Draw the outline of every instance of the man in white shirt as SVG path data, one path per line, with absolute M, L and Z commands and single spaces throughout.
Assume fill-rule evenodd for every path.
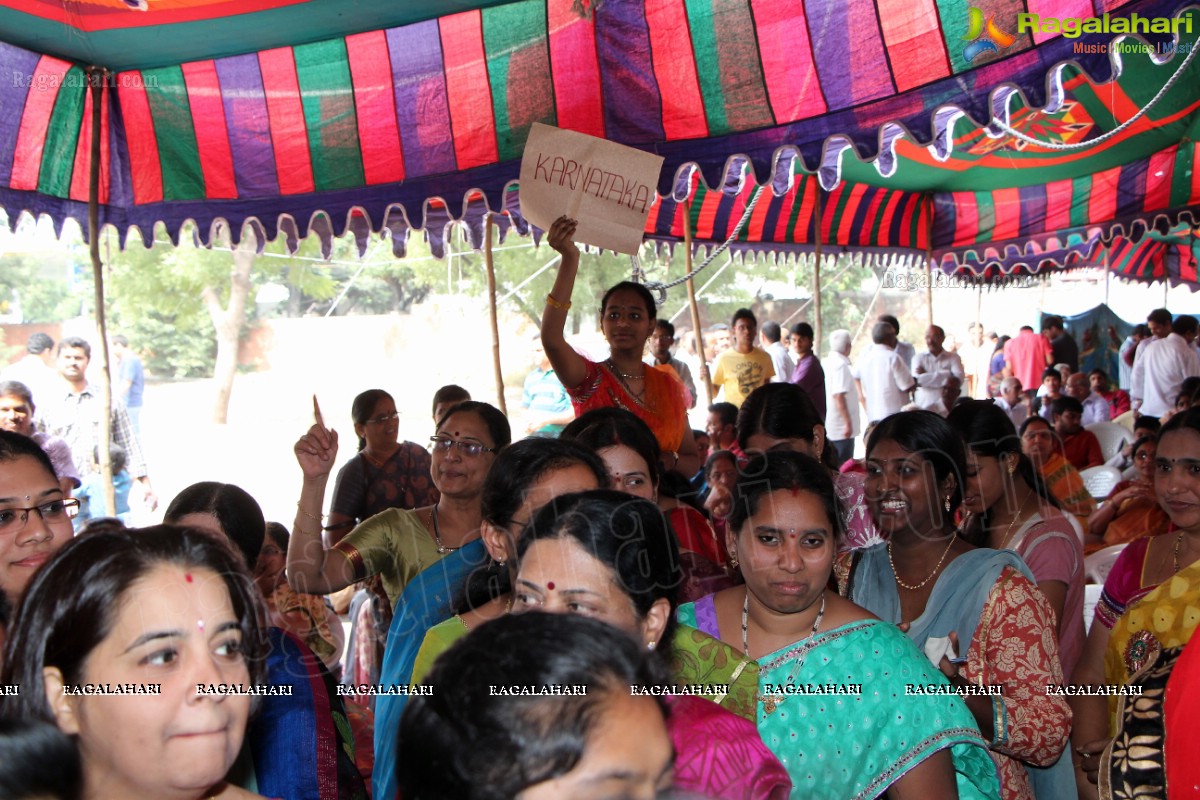
M 1144 324 L 1140 324 L 1135 327 L 1130 335 L 1122 344 L 1119 351 L 1118 389 L 1128 390 L 1131 382 L 1132 368 L 1136 350 L 1141 341 L 1149 338 L 1151 334 L 1148 327 Z
M 1081 424 L 1085 427 L 1096 423 L 1111 421 L 1111 410 L 1107 400 L 1091 390 L 1090 382 L 1088 376 L 1081 372 L 1076 372 L 1069 376 L 1065 386 L 1064 393 L 1080 401 L 1083 408 Z
M 880 320 L 872 329 L 873 345 L 867 349 L 853 368 L 854 375 L 869 423 L 874 424 L 902 409 L 915 386 L 909 367 L 896 352 L 896 329 L 891 323 Z
M 880 316 L 878 319 L 891 325 L 895 332 L 897 337 L 896 344 L 894 349 L 906 366 L 910 366 L 916 354 L 915 348 L 911 343 L 899 340 L 900 326 L 897 318 L 894 315 L 886 314 Z
M 1173 321 L 1171 332 L 1165 338 L 1143 342 L 1139 347 L 1134 366 L 1130 392 L 1133 408 L 1138 414 L 1160 418 L 1173 407 L 1181 385 L 1187 377 L 1200 375 L 1200 357 L 1192 345 L 1197 335 L 1198 324 L 1196 318 L 1189 315 L 1181 315 Z
M 771 358 L 776 373 L 769 382 L 786 382 L 790 381 L 794 368 L 794 364 L 785 345 L 781 342 L 782 336 L 782 329 L 778 323 L 771 321 L 763 322 L 760 332 L 760 342 L 763 349 Z
M 14 381 L 22 383 L 31 391 L 35 403 L 40 406 L 58 392 L 61 382 L 57 372 L 51 365 L 54 357 L 54 340 L 45 333 L 38 332 L 31 335 L 27 341 L 26 350 L 27 354 L 20 360 L 0 371 L 0 381 Z
M 1026 399 L 1019 379 L 1010 376 L 1001 382 L 1001 396 L 994 399 L 995 404 L 1006 412 L 1013 423 L 1015 428 L 1019 429 L 1029 415 L 1030 411 L 1030 405 Z
M 837 330 L 830 334 L 830 353 L 822 362 L 825 378 L 827 409 L 825 428 L 830 445 L 834 448 L 836 462 L 840 465 L 853 457 L 855 439 L 861 431 L 859 412 L 860 400 L 849 356 L 852 340 L 849 330 Z
M 917 386 L 915 400 L 917 407 L 934 409 L 942 397 L 942 391 L 950 377 L 955 377 L 961 387 L 965 379 L 964 368 L 960 356 L 944 349 L 945 332 L 941 327 L 934 325 L 927 329 L 925 338 L 928 350 L 916 355 L 911 362 L 911 372 Z

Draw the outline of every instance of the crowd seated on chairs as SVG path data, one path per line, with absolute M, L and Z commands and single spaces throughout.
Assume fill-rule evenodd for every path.
M 732 321 L 734 354 L 693 369 L 698 385 L 729 394 L 708 398 L 714 428 L 698 438 L 686 418 L 689 396 L 661 351 L 644 354 L 657 317 L 656 298 L 636 282 L 614 285 L 600 303 L 612 357 L 594 362 L 567 344 L 565 325 L 581 257 L 565 217 L 548 234 L 563 258 L 541 322 L 545 351 L 578 416 L 557 438 L 513 439 L 509 418 L 455 384 L 438 392 L 429 446 L 399 440 L 396 395 L 364 386 L 347 416 L 359 445 L 325 497 L 340 446 L 335 426 L 319 413 L 293 446 L 303 477 L 291 529 L 266 521 L 252 494 L 213 475 L 178 494 L 160 526 L 127 529 L 119 519 L 91 520 L 75 535 L 76 486 L 54 437 L 35 436 L 29 390 L 0 395 L 0 487 L 0 797 L 304 798 L 314 800 L 585 797 L 602 796 L 738 798 L 924 796 L 1047 800 L 1127 797 L 1126 787 L 1164 787 L 1183 797 L 1200 744 L 1192 718 L 1200 654 L 1192 640 L 1200 597 L 1200 373 L 1195 320 L 1156 308 L 1147 317 L 1147 336 L 1123 349 L 1125 370 L 1085 370 L 1061 317 L 1002 338 L 974 328 L 957 349 L 937 325 L 928 328 L 925 353 L 900 340 L 896 317 L 873 319 L 871 362 L 859 373 L 846 330 L 834 333 L 825 380 L 770 379 L 771 356 L 757 349 L 756 313 L 741 308 Z M 853 720 L 839 696 L 797 690 L 842 679 L 862 690 Z M 121 699 L 119 688 L 161 687 L 146 703 Z M 348 620 L 329 599 L 339 590 L 355 596 Z M 1144 703 L 1099 697 L 1137 687 Z M 929 690 L 922 699 L 905 693 L 903 675 Z M 871 395 L 886 370 L 886 397 Z M 815 362 L 820 342 L 800 342 Z

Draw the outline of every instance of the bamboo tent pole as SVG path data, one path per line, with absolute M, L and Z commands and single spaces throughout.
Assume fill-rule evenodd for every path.
M 484 253 L 487 276 L 487 284 L 492 341 L 493 363 L 498 405 L 499 410 L 507 416 L 507 411 L 501 361 L 497 306 L 497 296 L 493 252 L 493 228 L 490 211 L 485 216 L 485 249 Z
M 693 278 L 689 276 L 686 283 L 689 304 L 694 332 L 696 350 L 699 360 L 702 381 L 706 398 L 706 407 L 713 403 L 713 393 L 707 366 L 704 342 L 697 300 Z M 690 275 L 693 268 L 690 197 L 683 202 L 684 220 L 685 272 Z
M 91 66 L 86 71 L 92 101 L 88 201 L 88 223 L 89 251 L 93 271 L 95 318 L 97 331 L 101 389 L 100 439 L 97 454 L 104 491 L 105 514 L 111 517 L 116 516 L 116 501 L 110 452 L 112 437 L 112 387 L 109 359 L 105 306 L 103 265 L 100 255 L 99 204 L 102 104 L 104 83 L 107 73 L 102 67 Z
M 812 283 L 813 313 L 813 330 L 814 334 L 813 351 L 819 358 L 823 341 L 821 293 L 822 239 L 822 189 L 818 183 L 816 194 L 814 214 L 814 236 L 815 256 Z

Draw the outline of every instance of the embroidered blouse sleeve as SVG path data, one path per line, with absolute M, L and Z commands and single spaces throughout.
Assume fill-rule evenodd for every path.
M 567 393 L 574 402 L 584 402 L 591 397 L 598 387 L 600 379 L 599 365 L 588 359 L 583 359 L 585 366 L 585 377 L 579 384 L 573 387 L 566 387 Z
M 1064 683 L 1051 607 L 1034 584 L 1011 568 L 1006 568 L 989 596 L 968 654 L 967 677 L 971 682 L 1003 686 L 1003 701 L 1006 723 L 1003 731 L 998 729 L 996 751 L 1035 766 L 1049 766 L 1057 760 L 1068 742 L 1072 716 L 1065 698 L 1047 693 L 1046 686 Z

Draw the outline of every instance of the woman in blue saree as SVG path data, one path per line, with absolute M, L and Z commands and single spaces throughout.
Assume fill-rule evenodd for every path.
M 394 608 L 380 676 L 381 686 L 408 684 L 415 652 L 427 629 L 450 615 L 451 604 L 473 569 L 488 560 L 480 539 L 483 483 L 498 453 L 511 442 L 508 420 L 500 411 L 487 403 L 466 401 L 446 411 L 433 438 L 432 477 L 441 497 L 435 505 L 412 510 L 390 509 L 369 518 L 329 550 L 321 543 L 321 514 L 326 486 L 337 453 L 338 436 L 318 420 L 294 447 L 304 480 L 288 554 L 288 580 L 297 591 L 326 595 L 377 573 Z M 375 798 L 392 798 L 395 794 L 394 767 L 394 734 L 399 722 L 400 695 L 376 696 Z
M 787 451 L 771 451 L 752 460 L 739 476 L 726 542 L 733 563 L 739 565 L 747 585 L 724 590 L 679 608 L 680 621 L 714 635 L 756 660 L 759 666 L 758 729 L 764 741 L 786 767 L 793 781 L 793 797 L 872 798 L 888 793 L 892 797 L 996 798 L 999 790 L 996 772 L 971 713 L 940 673 L 895 626 L 882 621 L 828 588 L 842 519 L 829 471 L 809 456 Z

